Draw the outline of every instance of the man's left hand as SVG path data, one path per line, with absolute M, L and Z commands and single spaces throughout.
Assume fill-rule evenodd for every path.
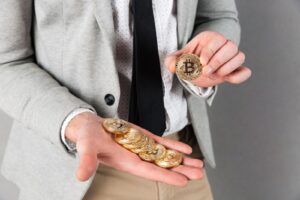
M 226 82 L 234 84 L 239 84 L 245 81 L 250 78 L 251 74 L 251 70 L 243 65 L 245 61 L 245 54 L 239 50 L 238 46 L 220 34 L 215 32 L 202 32 L 195 37 L 182 49 L 168 56 L 165 61 L 165 65 L 168 67 L 171 72 L 175 73 L 176 60 L 180 55 L 190 53 L 194 54 L 200 57 L 200 63 L 204 66 L 202 75 L 191 82 L 195 85 L 201 87 L 209 87 L 221 84 L 221 83 Z

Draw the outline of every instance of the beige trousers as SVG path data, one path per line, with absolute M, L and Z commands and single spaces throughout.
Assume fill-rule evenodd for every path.
M 202 180 L 190 181 L 186 187 L 177 187 L 154 181 L 152 181 L 142 178 L 126 173 L 118 171 L 112 168 L 104 166 L 100 166 L 98 169 L 92 184 L 85 196 L 83 200 L 213 200 L 213 198 L 209 183 L 206 175 Z M 189 132 L 188 134 L 186 129 L 165 137 L 169 138 L 179 140 L 189 144 L 193 147 L 193 153 L 190 157 L 202 158 L 202 154 L 198 147 L 195 137 Z

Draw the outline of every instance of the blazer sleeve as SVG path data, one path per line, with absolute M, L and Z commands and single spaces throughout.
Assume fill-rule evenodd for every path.
M 241 31 L 239 22 L 238 18 L 238 14 L 235 2 L 235 0 L 198 0 L 197 10 L 193 35 L 194 36 L 201 32 L 206 31 L 212 31 L 217 32 L 225 36 L 229 40 L 233 41 L 238 45 L 240 41 L 240 35 Z
M 48 73 L 35 63 L 35 58 L 31 35 L 32 26 L 33 4 L 33 0 L 1 0 L 0 3 L 0 91 L 0 109 L 4 110 L 9 115 L 14 119 L 20 122 L 28 128 L 33 130 L 42 137 L 54 144 L 62 146 L 60 135 L 60 131 L 63 121 L 69 113 L 78 108 L 86 108 L 96 111 L 93 107 L 70 93 L 67 88 L 61 85 Z
M 192 37 L 194 37 L 198 34 L 204 31 L 210 31 L 217 32 L 225 36 L 227 39 L 232 41 L 239 45 L 240 39 L 240 35 L 241 31 L 239 22 L 238 17 L 238 13 L 236 7 L 235 0 L 198 0 L 197 10 L 196 15 L 193 34 L 192 33 Z M 213 94 L 209 98 L 205 99 L 209 106 L 211 106 L 218 90 L 218 86 L 215 86 Z

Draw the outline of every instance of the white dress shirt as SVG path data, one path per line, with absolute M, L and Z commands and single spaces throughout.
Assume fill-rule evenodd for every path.
M 186 84 L 195 95 L 199 95 L 205 98 L 209 97 L 213 92 L 213 88 L 201 88 L 187 82 L 180 83 L 175 75 L 168 70 L 164 63 L 164 61 L 167 55 L 178 50 L 176 0 L 153 0 L 153 10 L 157 37 L 158 49 L 161 66 L 161 73 L 163 82 L 164 100 L 164 104 L 166 116 L 166 129 L 163 135 L 167 135 L 178 131 L 185 127 L 189 123 L 189 119 L 187 107 L 187 102 L 184 95 L 184 87 L 180 84 Z M 120 103 L 118 109 L 118 117 L 127 120 L 129 111 L 130 91 L 132 71 L 133 39 L 133 17 L 130 11 L 130 0 L 111 0 L 112 4 L 116 42 L 116 64 L 119 76 L 121 91 Z M 86 109 L 77 109 L 67 117 L 63 124 L 61 135 L 63 141 L 67 146 L 69 150 L 75 148 L 68 146 L 69 142 L 67 142 L 64 135 L 65 129 L 70 121 L 77 115 L 83 112 L 90 111 Z

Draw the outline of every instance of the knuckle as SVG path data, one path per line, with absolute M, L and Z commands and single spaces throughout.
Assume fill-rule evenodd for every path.
M 237 47 L 238 49 L 238 45 L 233 41 L 229 39 L 226 39 L 228 43 L 229 43 Z
M 236 45 L 232 43 L 233 44 L 232 48 L 235 53 L 239 52 L 239 49 L 237 45 L 236 47 Z
M 210 57 L 214 54 L 214 50 L 209 46 L 206 46 L 203 51 L 203 54 L 208 57 Z
M 223 77 L 225 73 L 223 69 L 222 68 L 220 69 L 216 72 L 217 76 L 222 77 Z
M 221 36 L 220 38 L 219 36 L 219 41 L 223 44 L 224 44 L 228 41 L 225 37 Z
M 199 41 L 197 48 L 195 49 L 200 50 L 197 52 L 201 52 L 201 51 L 204 47 L 204 45 L 200 42 Z
M 212 48 L 210 47 L 209 49 L 208 47 L 209 55 L 212 56 L 214 55 L 216 51 Z
M 218 70 L 217 73 L 218 76 L 221 77 L 225 77 L 228 73 L 228 71 L 222 70 Z
M 218 33 L 216 33 L 215 38 L 216 40 L 223 44 L 225 44 L 228 40 L 222 35 Z
M 238 46 L 231 41 L 228 41 L 227 44 L 230 49 L 235 52 L 238 52 L 239 51 Z
M 223 63 L 222 59 L 218 57 L 217 57 L 213 59 L 212 63 L 213 63 L 212 67 L 215 68 L 216 68 L 222 65 Z
M 231 47 L 236 46 L 231 40 L 227 40 L 227 45 Z
M 210 59 L 211 55 L 209 52 L 208 48 L 206 46 L 201 53 L 200 57 L 201 57 L 205 58 Z

